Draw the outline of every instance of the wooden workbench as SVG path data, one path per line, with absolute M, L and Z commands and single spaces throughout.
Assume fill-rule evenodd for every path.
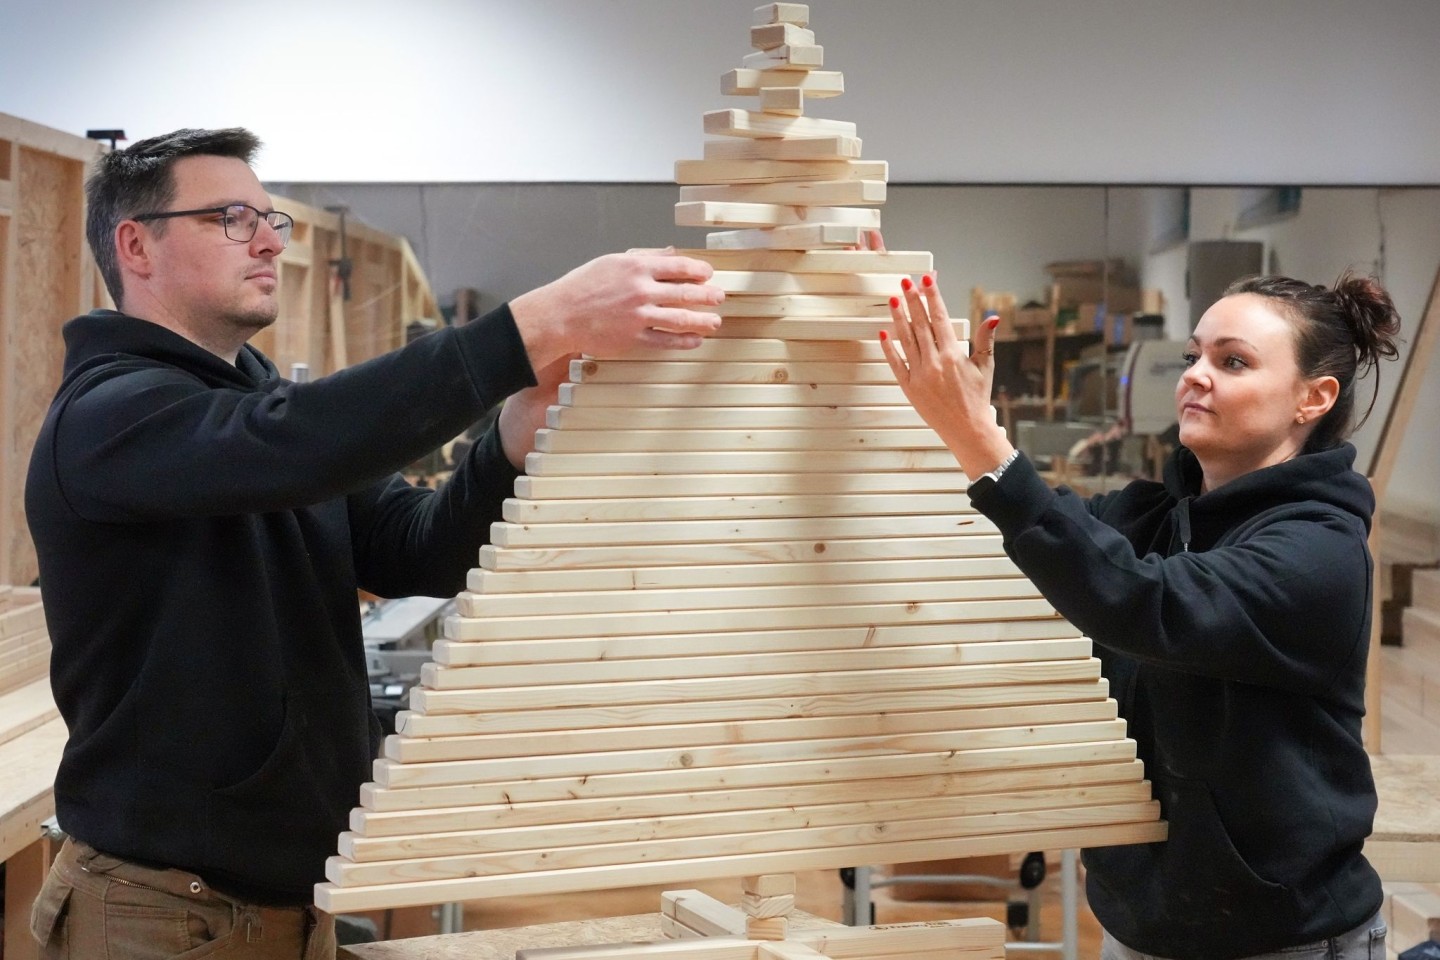
M 1366 856 L 1386 881 L 1440 882 L 1440 783 L 1440 755 L 1381 755 L 1370 758 L 1379 800 L 1373 831 L 1365 846 Z

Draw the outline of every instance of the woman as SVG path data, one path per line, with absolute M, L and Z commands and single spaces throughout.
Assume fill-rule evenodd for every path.
M 909 401 L 944 440 L 971 481 L 971 501 L 1001 529 L 1007 552 L 1061 614 L 1091 637 L 1171 828 L 1167 842 L 1086 850 L 1088 899 L 1105 932 L 1104 959 L 1227 960 L 1282 952 L 1288 960 L 1382 957 L 1381 881 L 1361 854 L 1377 801 L 1361 734 L 1366 657 L 1370 630 L 1372 566 L 1366 543 L 1375 501 L 1367 480 L 1352 468 L 1356 450 L 1344 440 L 1352 426 L 1357 376 L 1396 352 L 1397 316 L 1389 296 L 1372 280 L 1343 276 L 1333 291 L 1275 276 L 1239 281 L 1203 316 L 1184 350 L 1188 367 L 1175 388 L 1181 446 L 1167 464 L 1164 482 L 1140 481 L 1087 502 L 1064 488 L 1052 491 L 1009 443 L 990 411 L 996 318 L 979 324 L 970 353 L 956 339 L 932 274 L 891 300 L 894 335 L 881 334 L 885 354 Z

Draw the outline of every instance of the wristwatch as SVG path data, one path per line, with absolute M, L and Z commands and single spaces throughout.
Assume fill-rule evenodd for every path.
M 988 478 L 997 483 L 998 483 L 1005 472 L 1018 458 L 1021 452 L 1017 449 L 1013 449 L 1011 454 L 1004 459 L 999 465 L 992 470 L 982 474 L 982 478 Z

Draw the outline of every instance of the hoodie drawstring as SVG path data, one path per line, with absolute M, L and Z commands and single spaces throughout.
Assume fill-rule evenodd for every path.
M 1182 548 L 1182 552 L 1189 552 L 1189 546 L 1191 539 L 1191 525 L 1189 513 L 1189 504 L 1192 498 L 1187 496 L 1179 501 L 1177 505 L 1177 521 Z

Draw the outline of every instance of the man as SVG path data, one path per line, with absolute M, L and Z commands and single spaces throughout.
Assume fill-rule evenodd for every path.
M 438 331 L 399 351 L 308 384 L 288 384 L 247 340 L 276 319 L 277 263 L 292 222 L 274 209 L 249 164 L 260 144 L 247 130 L 179 130 L 102 157 L 87 186 L 89 241 L 118 311 L 95 311 L 67 323 L 64 379 L 36 442 L 25 498 L 53 645 L 52 686 L 71 735 L 55 782 L 59 822 L 70 836 L 35 907 L 31 926 L 50 956 L 97 957 L 329 957 L 334 953 L 333 922 L 308 906 L 378 747 L 378 725 L 370 710 L 355 588 L 385 596 L 453 594 L 460 590 L 533 442 L 533 434 L 576 352 L 614 353 L 634 345 L 692 347 L 719 319 L 694 309 L 723 299 L 703 262 L 662 254 L 613 255 L 593 261 L 463 327 Z M 394 472 L 455 435 L 510 393 L 495 428 L 474 447 L 441 491 L 412 488 Z

